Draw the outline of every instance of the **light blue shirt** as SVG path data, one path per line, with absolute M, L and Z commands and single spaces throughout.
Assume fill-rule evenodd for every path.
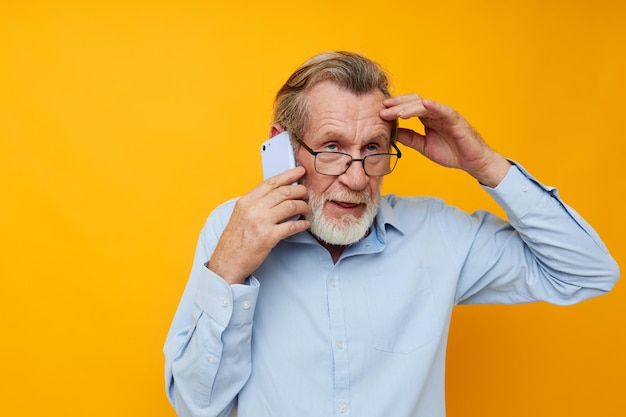
M 619 276 L 618 267 L 593 229 L 558 197 L 555 189 L 542 186 L 516 165 L 496 189 L 485 188 L 508 214 L 510 224 L 482 210 L 470 215 L 433 198 L 401 198 L 391 195 L 383 197 L 369 236 L 346 250 L 335 265 L 327 251 L 306 231 L 281 241 L 244 285 L 229 285 L 205 267 L 234 206 L 233 200 L 213 211 L 200 235 L 192 271 L 165 345 L 167 395 L 180 416 L 227 416 L 237 402 L 239 417 L 347 416 L 358 417 L 445 417 L 444 381 L 446 344 L 453 306 L 460 303 L 523 303 L 541 300 L 561 305 L 570 304 L 610 291 Z

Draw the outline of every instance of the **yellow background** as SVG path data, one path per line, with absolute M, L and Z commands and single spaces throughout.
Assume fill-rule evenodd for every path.
M 467 117 L 496 149 L 519 161 L 544 183 L 560 187 L 561 195 L 595 226 L 620 264 L 625 264 L 624 183 L 626 6 L 620 1 L 501 1 L 497 0 L 260 2 L 131 0 L 121 1 L 4 1 L 0 6 L 0 340 L 0 414 L 8 416 L 174 416 L 164 395 L 162 344 L 188 275 L 197 236 L 206 216 L 218 203 L 246 192 L 260 180 L 259 144 L 268 134 L 273 96 L 291 72 L 308 57 L 323 50 L 347 49 L 361 52 L 381 62 L 392 73 L 395 93 L 415 92 L 451 105 Z M 623 284 L 609 295 L 568 308 L 546 305 L 461 307 L 455 310 L 448 356 L 447 397 L 449 416 L 623 416 L 626 367 L 625 306 Z M 486 208 L 501 213 L 477 185 L 463 174 L 439 168 L 411 152 L 386 181 L 385 192 L 437 195 L 467 210 Z

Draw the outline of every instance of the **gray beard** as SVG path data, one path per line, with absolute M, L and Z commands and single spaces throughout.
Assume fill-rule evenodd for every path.
M 311 206 L 312 212 L 304 217 L 312 223 L 309 230 L 317 239 L 327 244 L 341 246 L 346 246 L 351 245 L 361 240 L 367 235 L 377 213 L 380 199 L 380 187 L 375 198 L 371 198 L 370 195 L 364 192 L 348 192 L 336 193 L 330 196 L 317 196 L 309 198 L 309 205 Z M 366 209 L 360 219 L 353 215 L 344 215 L 337 219 L 330 219 L 326 218 L 323 212 L 324 205 L 329 199 L 334 200 L 365 204 Z M 314 195 L 309 188 L 309 196 Z

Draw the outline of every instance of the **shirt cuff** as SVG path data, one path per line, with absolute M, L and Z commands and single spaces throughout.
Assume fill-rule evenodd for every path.
M 196 295 L 196 304 L 219 324 L 224 327 L 236 325 L 243 325 L 252 323 L 259 289 L 259 282 L 253 276 L 247 280 L 247 285 L 241 284 L 230 285 L 223 279 L 204 266 Z
M 509 218 L 514 218 L 521 219 L 538 205 L 546 192 L 553 191 L 549 187 L 545 187 L 531 176 L 521 167 L 516 164 L 513 164 L 504 178 L 499 185 L 493 188 L 482 186 L 506 212 Z

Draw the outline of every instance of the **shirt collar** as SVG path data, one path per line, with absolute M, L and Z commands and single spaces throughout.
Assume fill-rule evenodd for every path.
M 377 234 L 378 238 L 381 242 L 385 242 L 386 230 L 387 224 L 397 230 L 400 234 L 404 235 L 404 229 L 401 222 L 393 208 L 393 206 L 397 198 L 394 194 L 383 196 L 380 199 L 378 212 L 374 222 L 375 233 Z

